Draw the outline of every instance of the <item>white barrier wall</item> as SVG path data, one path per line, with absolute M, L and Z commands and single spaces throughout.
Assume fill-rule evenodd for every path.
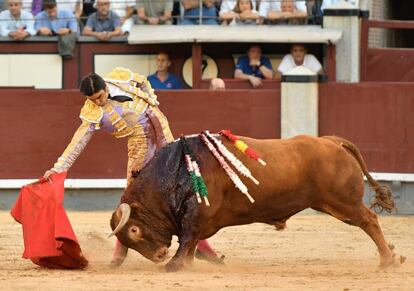
M 62 58 L 56 54 L 0 54 L 0 86 L 33 86 L 39 89 L 61 89 L 63 82 L 63 65 Z
M 359 13 L 360 11 L 357 6 L 351 4 L 350 2 L 340 1 L 338 3 L 331 6 L 324 10 L 323 24 L 324 28 L 333 29 L 339 29 L 343 31 L 342 37 L 336 44 L 336 75 L 337 81 L 350 82 L 352 83 L 359 82 L 360 78 L 360 24 Z
M 282 76 L 281 91 L 281 138 L 288 138 L 296 135 L 303 134 L 318 136 L 318 76 L 312 71 L 302 66 L 298 66 L 289 71 Z
M 154 73 L 157 69 L 156 64 L 156 54 L 146 55 L 148 54 L 143 55 L 107 54 L 98 54 L 94 56 L 94 70 L 97 74 L 104 75 L 109 72 L 115 67 L 125 67 L 130 69 L 134 72 L 147 76 Z

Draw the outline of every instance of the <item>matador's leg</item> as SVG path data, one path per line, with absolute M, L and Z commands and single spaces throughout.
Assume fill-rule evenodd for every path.
M 127 177 L 127 185 L 129 185 L 133 178 L 132 175 L 133 171 L 139 171 L 147 160 L 148 150 L 147 140 L 146 135 L 144 129 L 141 125 L 137 125 L 134 129 L 134 135 L 128 138 L 128 154 Z M 111 262 L 110 262 L 112 266 L 120 266 L 126 258 L 127 254 L 128 248 L 124 247 L 117 239 L 114 252 L 112 258 Z

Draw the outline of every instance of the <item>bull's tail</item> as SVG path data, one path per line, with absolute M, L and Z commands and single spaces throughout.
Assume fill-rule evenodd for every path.
M 370 201 L 371 205 L 371 209 L 373 208 L 381 213 L 384 209 L 385 210 L 390 213 L 395 209 L 395 205 L 390 188 L 385 185 L 380 185 L 369 173 L 367 169 L 366 165 L 360 152 L 358 148 L 351 142 L 345 139 L 338 137 L 332 136 L 327 137 L 328 138 L 348 150 L 357 161 L 359 164 L 363 173 L 366 177 L 370 186 L 374 190 L 376 194 L 374 198 Z

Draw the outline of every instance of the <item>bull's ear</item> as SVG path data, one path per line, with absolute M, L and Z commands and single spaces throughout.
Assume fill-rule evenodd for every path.
M 128 227 L 128 236 L 131 240 L 136 241 L 143 240 L 142 233 L 139 227 L 135 225 Z

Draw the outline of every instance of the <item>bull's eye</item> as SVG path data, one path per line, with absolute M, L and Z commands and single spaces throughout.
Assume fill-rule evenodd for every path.
M 131 226 L 129 229 L 129 233 L 128 235 L 132 240 L 137 241 L 142 239 L 139 227 L 137 226 Z

